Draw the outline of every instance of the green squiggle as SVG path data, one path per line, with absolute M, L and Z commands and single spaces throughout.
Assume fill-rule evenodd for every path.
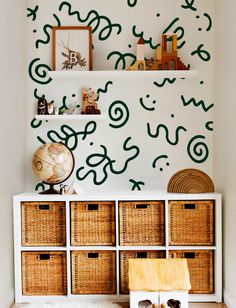
M 39 136 L 37 136 L 38 141 L 42 144 L 46 144 L 46 142 Z
M 212 20 L 209 14 L 205 13 L 203 15 L 208 19 L 209 23 L 208 27 L 207 27 L 206 31 L 210 31 L 212 27 Z
M 198 139 L 205 139 L 205 136 L 199 135 L 194 136 L 189 142 L 187 147 L 187 151 L 189 156 L 194 162 L 198 163 L 202 163 L 207 160 L 207 159 L 209 155 L 209 151 L 207 146 L 203 141 L 199 141 L 195 144 L 193 144 L 194 141 Z M 190 152 L 192 151 L 193 153 Z
M 130 181 L 133 185 L 131 190 L 134 191 L 136 189 L 139 191 L 141 191 L 141 185 L 145 185 L 146 184 L 142 181 L 138 181 L 131 179 L 129 179 L 129 183 Z
M 128 6 L 132 7 L 136 6 L 137 2 L 137 0 L 127 0 Z
M 206 61 L 206 62 L 211 60 L 211 56 L 209 52 L 205 50 L 202 49 L 203 46 L 204 48 L 204 44 L 200 44 L 196 50 L 191 53 L 192 56 L 197 55 L 199 56 L 201 60 Z
M 32 16 L 32 21 L 35 21 L 37 17 L 37 12 L 39 8 L 39 7 L 37 4 L 34 9 L 28 8 L 27 7 L 27 11 L 30 13 L 27 14 L 27 18 L 28 17 Z
M 155 158 L 152 164 L 152 167 L 155 168 L 156 166 L 156 164 L 159 159 L 166 158 L 167 160 L 168 156 L 166 155 L 159 155 L 159 156 Z
M 38 183 L 35 187 L 35 191 L 39 191 L 41 188 L 42 191 L 45 190 L 45 185 L 42 183 Z
M 154 82 L 152 83 L 158 87 L 164 87 L 167 83 L 171 84 L 175 83 L 176 79 L 176 78 L 171 79 L 169 78 L 164 78 L 162 83 Z
M 38 120 L 34 118 L 31 122 L 31 124 L 30 124 L 32 128 L 37 128 L 41 126 L 42 122 L 42 120 Z
M 202 100 L 201 99 L 198 103 L 195 98 L 191 98 L 187 101 L 183 95 L 181 95 L 181 98 L 184 106 L 188 106 L 188 105 L 192 104 L 196 107 L 200 106 L 205 112 L 208 112 L 212 107 L 213 109 L 214 104 L 212 104 L 207 107 L 206 106 L 204 101 Z
M 136 60 L 136 56 L 131 53 L 126 53 L 122 54 L 121 52 L 117 51 L 112 51 L 114 52 L 109 53 L 107 57 L 107 60 L 109 60 L 112 56 L 117 55 L 118 55 L 118 58 L 115 64 L 115 69 L 118 69 L 119 63 L 122 62 L 122 69 L 126 69 L 126 58 L 129 58 L 133 59 L 133 60 L 131 64 L 132 65 L 134 64 Z
M 156 129 L 156 132 L 154 133 L 151 132 L 150 123 L 147 123 L 147 132 L 149 136 L 153 138 L 157 138 L 159 136 L 161 128 L 165 131 L 166 137 L 167 142 L 172 145 L 177 145 L 179 141 L 179 131 L 182 130 L 186 132 L 188 130 L 182 126 L 178 126 L 175 133 L 175 140 L 171 141 L 169 137 L 169 132 L 168 127 L 163 124 L 159 124 Z
M 177 39 L 178 41 L 182 39 L 184 37 L 185 31 L 183 27 L 182 26 L 178 26 L 174 31 L 171 31 L 176 34 L 177 34 L 178 30 L 180 33 L 180 35 L 177 35 Z M 174 24 L 180 20 L 180 17 L 179 19 L 178 17 L 174 19 L 167 27 L 163 32 L 163 34 L 164 34 L 168 33 Z M 179 44 L 177 48 L 180 49 L 185 45 L 186 41 L 184 41 L 180 44 Z M 171 39 L 172 38 L 168 39 L 171 40 Z
M 209 121 L 207 122 L 206 122 L 205 126 L 207 130 L 212 131 L 213 131 L 213 127 L 210 126 L 211 124 L 213 126 L 213 121 Z
M 92 26 L 92 31 L 93 33 L 97 30 L 100 25 L 101 21 L 106 21 L 107 25 L 101 29 L 98 36 L 99 40 L 105 40 L 111 35 L 113 28 L 117 28 L 117 35 L 121 34 L 122 29 L 121 25 L 116 23 L 113 24 L 108 17 L 101 15 L 96 11 L 95 10 L 91 10 L 84 19 L 80 17 L 80 12 L 78 11 L 74 11 L 72 10 L 72 6 L 69 2 L 65 1 L 64 1 L 60 4 L 59 9 L 59 11 L 62 11 L 63 7 L 67 7 L 68 9 L 68 15 L 71 16 L 75 15 L 77 18 L 79 22 L 86 22 L 89 20 L 92 15 L 94 15 L 94 17 L 88 22 L 87 26 Z M 96 22 L 95 26 L 94 27 L 93 23 Z
M 115 100 L 110 106 L 108 112 L 109 116 L 111 120 L 116 122 L 118 124 L 109 124 L 110 127 L 115 128 L 119 128 L 123 126 L 128 122 L 129 118 L 129 110 L 127 106 L 124 102 L 120 100 Z M 119 123 L 117 122 L 122 121 Z
M 45 36 L 46 34 L 46 39 L 44 40 L 40 39 L 36 40 L 35 45 L 37 50 L 39 47 L 40 42 L 42 44 L 48 44 L 50 41 L 50 36 L 48 32 L 48 28 L 49 29 L 51 30 L 53 27 L 51 25 L 48 24 L 44 25 L 43 29 Z M 61 23 L 58 17 L 56 16 L 58 15 L 53 14 L 53 16 L 56 20 L 57 21 L 57 25 L 58 27 L 61 26 Z
M 159 46 L 161 45 L 159 43 L 155 45 L 152 42 L 152 38 L 150 37 L 149 39 L 145 39 L 144 36 L 144 32 L 142 31 L 139 33 L 136 32 L 136 27 L 135 24 L 132 28 L 132 32 L 134 36 L 138 38 L 143 38 L 141 39 L 145 42 L 144 43 L 149 45 L 151 47 L 149 48 L 155 49 Z
M 60 110 L 61 111 L 64 109 L 69 109 L 66 104 L 66 102 L 67 96 L 63 96 L 62 102 L 62 106 L 58 109 L 60 114 Z
M 37 93 L 38 89 L 36 87 L 34 90 L 34 95 L 35 99 L 39 99 L 43 96 L 41 95 L 40 97 Z
M 97 90 L 98 97 L 97 100 L 99 100 L 99 93 L 107 93 L 108 89 L 108 85 L 111 84 L 112 86 L 113 82 L 112 81 L 108 81 L 106 84 L 104 89 L 100 88 Z
M 154 111 L 155 109 L 155 107 L 147 107 L 144 103 L 143 98 L 140 98 L 139 101 L 142 107 L 146 110 L 150 111 Z M 153 102 L 155 102 L 154 100 Z
M 193 5 L 195 1 L 196 0 L 185 0 L 186 4 L 187 5 L 181 5 L 182 8 L 187 9 L 191 9 L 193 11 L 197 11 L 197 7 L 196 9 Z
M 51 69 L 48 65 L 44 64 L 38 64 L 35 68 L 35 73 L 37 77 L 42 78 L 42 80 L 36 79 L 33 75 L 33 68 L 34 64 L 40 60 L 40 58 L 34 58 L 29 65 L 28 72 L 31 79 L 37 83 L 42 84 L 49 84 L 52 80 L 53 79 L 49 77 L 48 76 L 47 72 L 52 70 Z M 47 76 L 47 79 L 44 78 L 46 78 Z

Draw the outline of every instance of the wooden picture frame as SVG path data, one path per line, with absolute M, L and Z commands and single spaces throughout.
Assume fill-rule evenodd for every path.
M 52 32 L 52 70 L 64 70 L 83 71 L 92 70 L 92 28 L 83 26 L 72 26 L 66 27 L 53 27 Z

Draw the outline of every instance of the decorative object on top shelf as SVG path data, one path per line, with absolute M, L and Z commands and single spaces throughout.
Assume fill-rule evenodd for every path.
M 60 184 L 69 178 L 72 173 L 74 169 L 74 157 L 72 153 L 64 144 L 60 143 L 47 143 L 49 144 L 44 144 L 39 147 L 36 151 L 33 156 L 32 163 L 32 168 L 36 176 L 40 178 L 44 183 L 50 185 L 50 188 L 47 190 L 40 193 L 42 194 L 58 194 L 59 192 L 52 187 L 55 185 Z
M 52 101 L 48 103 L 47 106 L 47 114 L 50 115 L 55 115 L 56 113 L 56 108 L 54 102 L 55 101 Z
M 47 108 L 48 106 L 46 98 L 45 100 L 45 95 L 43 95 L 40 99 L 39 97 L 37 108 L 37 114 L 40 115 L 46 115 L 48 114 L 48 110 Z
M 213 192 L 215 191 L 214 184 L 210 177 L 205 173 L 203 171 L 196 169 L 190 168 L 188 169 L 184 169 L 179 171 L 173 175 L 170 179 L 168 183 L 167 190 L 167 192 L 176 193 L 202 193 Z
M 52 50 L 53 70 L 73 70 L 78 71 L 92 70 L 92 27 L 53 27 L 52 32 Z
M 175 34 L 168 35 L 163 33 L 162 38 L 162 44 L 156 48 L 156 59 L 152 58 L 148 59 L 144 59 L 144 41 L 140 38 L 137 44 L 137 56 L 136 54 L 137 60 L 128 70 L 183 70 L 189 70 L 189 68 L 182 62 L 178 56 L 177 45 L 177 35 Z M 169 41 L 171 42 L 171 46 L 167 46 Z
M 97 105 L 98 94 L 91 88 L 83 88 L 82 91 L 82 100 L 83 98 L 81 114 L 99 114 L 101 113 Z
M 81 188 L 76 180 L 74 180 L 72 184 L 68 189 L 67 193 L 70 194 L 79 194 L 84 192 L 82 188 Z

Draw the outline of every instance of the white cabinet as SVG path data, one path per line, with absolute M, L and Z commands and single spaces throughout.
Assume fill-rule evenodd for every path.
M 14 196 L 14 236 L 15 258 L 15 298 L 16 302 L 81 299 L 97 297 L 101 299 L 108 298 L 123 301 L 128 301 L 128 286 L 127 263 L 128 258 L 148 258 L 183 257 L 188 259 L 192 288 L 188 299 L 193 302 L 222 301 L 221 203 L 221 195 L 217 193 L 193 194 L 175 194 L 155 192 L 124 192 L 122 193 L 85 193 L 78 195 L 42 195 L 34 193 L 26 193 Z

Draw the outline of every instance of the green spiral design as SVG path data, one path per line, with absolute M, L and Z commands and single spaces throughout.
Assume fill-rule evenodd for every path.
M 109 124 L 110 127 L 115 128 L 120 128 L 126 124 L 128 122 L 129 118 L 129 110 L 127 106 L 124 102 L 120 100 L 115 100 L 110 106 L 108 112 L 109 116 L 111 120 L 117 123 L 118 124 Z
M 32 60 L 29 65 L 28 72 L 31 79 L 35 82 L 41 84 L 49 84 L 52 80 L 52 78 L 48 77 L 48 71 L 51 71 L 51 69 L 48 65 L 44 64 L 36 64 L 39 60 L 40 62 L 40 58 L 36 58 Z
M 196 163 L 202 163 L 206 161 L 209 155 L 209 150 L 207 145 L 201 140 L 202 141 L 196 141 L 199 139 L 205 139 L 205 136 L 201 135 L 196 135 L 190 140 L 187 147 L 187 151 L 190 158 Z

